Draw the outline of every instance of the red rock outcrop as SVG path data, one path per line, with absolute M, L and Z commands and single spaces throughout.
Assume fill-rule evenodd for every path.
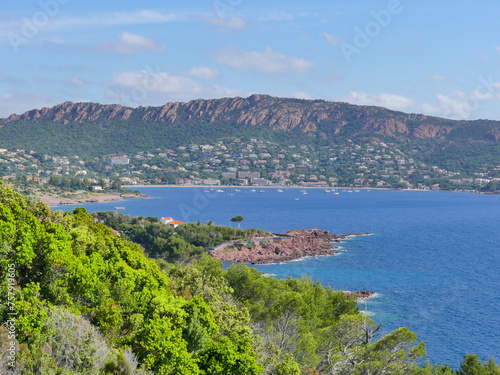
M 363 234 L 352 233 L 347 235 L 338 235 L 316 229 L 310 229 L 308 230 L 295 230 L 284 233 L 287 239 L 264 240 L 260 240 L 228 244 L 218 247 L 212 251 L 211 255 L 217 258 L 225 261 L 240 262 L 254 264 L 261 264 L 278 263 L 298 259 L 309 256 L 313 256 L 334 255 L 338 253 L 333 249 L 338 248 L 330 243 L 335 242 L 339 242 L 343 239 L 354 236 Z
M 375 292 L 363 290 L 364 291 L 350 292 L 344 292 L 344 294 L 348 297 L 356 297 L 356 299 L 364 299 L 372 297 L 375 293 Z
M 414 137 L 422 139 L 433 138 L 437 136 L 442 136 L 442 135 L 450 133 L 452 129 L 451 127 L 444 126 L 440 127 L 432 125 L 428 125 L 424 124 L 419 126 L 414 130 L 412 134 Z
M 142 123 L 171 125 L 182 124 L 212 124 L 223 123 L 241 126 L 262 126 L 281 131 L 291 131 L 298 130 L 313 136 L 317 135 L 324 138 L 343 133 L 350 136 L 367 135 L 375 134 L 403 139 L 412 137 L 417 139 L 444 138 L 456 128 L 468 128 L 481 129 L 472 122 L 463 122 L 428 116 L 391 111 L 381 107 L 352 105 L 347 103 L 283 98 L 255 94 L 245 98 L 239 97 L 203 100 L 199 99 L 184 103 L 175 102 L 156 107 L 151 106 L 132 108 L 119 105 L 104 105 L 93 103 L 78 103 L 66 102 L 50 108 L 33 109 L 21 115 L 14 114 L 5 119 L 0 119 L 0 125 L 15 121 L 46 121 L 67 124 L 74 122 L 91 123 L 98 123 L 110 120 L 128 120 L 132 118 Z M 482 141 L 499 142 L 499 122 L 488 121 L 488 125 L 492 129 L 487 135 L 483 130 L 471 132 Z

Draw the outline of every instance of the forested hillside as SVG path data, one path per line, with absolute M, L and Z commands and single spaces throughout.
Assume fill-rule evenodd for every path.
M 457 121 L 435 117 L 398 112 L 379 107 L 362 106 L 319 100 L 303 100 L 256 95 L 247 98 L 201 99 L 185 103 L 168 103 L 164 106 L 130 108 L 117 105 L 66 102 L 51 108 L 36 109 L 0 120 L 0 176 L 13 181 L 22 191 L 35 190 L 41 186 L 59 186 L 70 180 L 72 185 L 110 187 L 113 183 L 132 184 L 281 185 L 404 188 L 430 189 L 437 186 L 445 190 L 500 191 L 500 122 L 487 120 Z
M 81 207 L 71 213 L 55 212 L 38 201 L 29 199 L 0 183 L 0 275 L 2 279 L 0 291 L 0 374 L 181 374 L 270 374 L 279 375 L 326 374 L 455 374 L 449 367 L 427 365 L 421 368 L 416 361 L 425 355 L 425 347 L 408 328 L 400 328 L 386 335 L 357 309 L 356 300 L 306 279 L 275 280 L 243 265 L 234 265 L 224 272 L 219 261 L 207 256 L 196 257 L 189 265 L 148 259 L 139 245 L 115 236 L 110 228 L 98 222 Z M 493 360 L 483 364 L 473 355 L 466 357 L 458 374 L 497 374 L 500 370 Z
M 6 119 L 0 119 L 0 147 L 8 149 L 28 149 L 53 155 L 96 157 L 112 153 L 131 153 L 184 146 L 194 143 L 212 144 L 219 140 L 234 137 L 255 137 L 286 144 L 301 144 L 325 146 L 348 142 L 348 140 L 374 137 L 410 148 L 420 145 L 433 145 L 427 148 L 428 157 L 447 160 L 447 155 L 441 152 L 450 147 L 460 148 L 479 144 L 487 162 L 490 149 L 500 142 L 500 122 L 487 120 L 457 121 L 417 114 L 407 114 L 380 107 L 351 105 L 347 103 L 270 97 L 266 95 L 253 95 L 247 98 L 230 98 L 206 100 L 199 99 L 186 103 L 168 103 L 164 106 L 131 108 L 114 105 L 102 105 L 94 103 L 78 103 L 66 102 L 51 108 L 35 109 L 20 115 L 13 115 Z

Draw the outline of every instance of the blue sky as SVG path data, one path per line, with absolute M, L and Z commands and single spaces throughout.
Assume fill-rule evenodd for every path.
M 3 4 L 0 19 L 0 117 L 67 101 L 85 101 L 133 106 L 161 105 L 168 102 L 250 95 L 256 93 L 285 97 L 308 98 L 347 102 L 364 105 L 378 105 L 397 110 L 458 119 L 486 118 L 500 120 L 500 2 L 496 0 L 433 0 L 350 0 L 310 1 L 215 0 L 167 1 L 24 0 Z

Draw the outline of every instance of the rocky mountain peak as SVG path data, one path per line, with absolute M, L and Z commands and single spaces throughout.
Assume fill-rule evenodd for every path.
M 268 95 L 254 94 L 246 98 L 239 97 L 216 99 L 198 99 L 187 102 L 172 102 L 161 106 L 132 108 L 114 104 L 107 105 L 85 102 L 77 103 L 65 102 L 50 108 L 33 109 L 20 115 L 14 114 L 5 119 L 0 119 L 0 123 L 5 124 L 18 121 L 44 121 L 65 124 L 74 122 L 85 123 L 95 123 L 116 120 L 127 121 L 133 117 L 135 121 L 146 123 L 169 124 L 191 124 L 195 126 L 200 123 L 228 123 L 241 126 L 266 126 L 274 130 L 285 131 L 299 130 L 305 133 L 321 132 L 321 137 L 326 137 L 325 132 L 335 134 L 345 134 L 347 130 L 352 134 L 376 134 L 389 137 L 409 137 L 422 139 L 433 138 L 444 138 L 456 128 L 468 123 L 415 114 L 407 114 L 373 106 L 359 106 L 346 103 L 272 97 Z M 489 128 L 480 136 L 485 141 L 500 142 L 499 129 L 499 122 L 489 121 Z

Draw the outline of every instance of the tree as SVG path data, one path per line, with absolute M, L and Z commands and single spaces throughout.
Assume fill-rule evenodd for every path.
M 473 354 L 466 354 L 461 364 L 460 368 L 457 373 L 459 375 L 478 375 L 482 374 L 482 364 L 477 355 Z
M 491 358 L 484 364 L 483 369 L 483 371 L 485 375 L 500 375 L 500 366 L 498 366 L 493 358 Z
M 121 184 L 120 180 L 116 179 L 117 180 L 113 180 L 110 187 L 115 190 L 120 190 L 121 188 Z
M 466 354 L 456 375 L 500 375 L 500 367 L 495 362 L 492 357 L 487 363 L 483 364 L 476 354 Z
M 417 359 L 425 356 L 425 345 L 418 342 L 415 334 L 404 327 L 399 328 L 371 344 L 374 335 L 380 327 L 373 324 L 369 318 L 359 315 L 345 315 L 341 317 L 336 327 L 333 328 L 325 341 L 324 358 L 320 366 L 322 373 L 346 375 L 357 374 L 388 374 L 399 375 L 416 374 L 421 371 L 416 363 Z
M 238 216 L 233 217 L 231 220 L 231 222 L 235 222 L 238 223 L 238 229 L 240 229 L 240 224 L 244 219 L 244 217 L 238 215 Z

